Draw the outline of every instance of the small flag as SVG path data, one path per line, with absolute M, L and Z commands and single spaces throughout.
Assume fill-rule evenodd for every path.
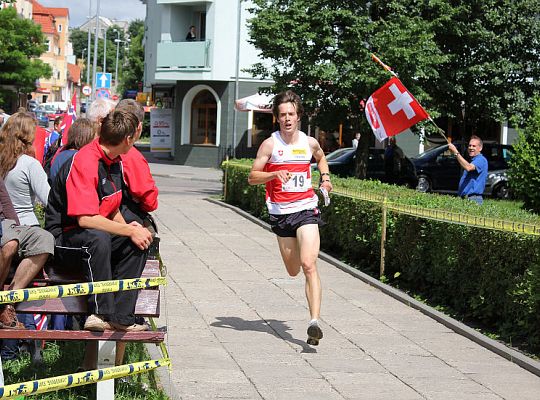
M 390 136 L 394 136 L 404 131 L 419 122 L 430 117 L 427 113 L 397 77 L 392 77 L 387 83 L 373 93 L 366 102 L 365 109 L 365 113 L 368 121 L 375 135 L 380 142 Z
M 62 134 L 62 145 L 65 145 L 67 142 L 70 127 L 76 119 L 76 91 L 72 97 L 70 105 L 69 104 L 68 109 L 63 115 L 63 119 L 61 127 L 60 125 L 60 130 Z
M 47 328 L 48 318 L 46 314 L 33 314 L 34 320 L 36 326 L 36 330 L 46 330 Z

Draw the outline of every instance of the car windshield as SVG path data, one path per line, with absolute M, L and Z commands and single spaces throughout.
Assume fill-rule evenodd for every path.
M 420 154 L 415 158 L 419 159 L 426 158 L 430 158 L 435 154 L 441 151 L 445 151 L 447 149 L 448 145 L 442 145 L 444 146 L 439 146 L 428 150 Z
M 342 156 L 343 155 L 348 153 L 353 150 L 352 146 L 351 148 L 344 148 L 336 150 L 333 152 L 326 155 L 326 160 L 329 161 L 334 160 Z

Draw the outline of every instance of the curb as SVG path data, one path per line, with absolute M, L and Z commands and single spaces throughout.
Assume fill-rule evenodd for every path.
M 539 362 L 484 335 L 464 324 L 444 314 L 425 304 L 418 301 L 399 290 L 381 282 L 378 280 L 352 267 L 321 251 L 319 251 L 319 258 L 331 264 L 345 272 L 380 290 L 384 293 L 412 308 L 416 309 L 457 333 L 465 337 L 534 374 L 540 377 L 540 362 Z M 252 215 L 236 207 L 219 200 L 207 198 L 206 200 L 210 202 L 230 209 L 249 220 L 266 229 L 271 231 L 270 226 Z

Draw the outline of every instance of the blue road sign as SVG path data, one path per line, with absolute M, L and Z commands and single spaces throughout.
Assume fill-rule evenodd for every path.
M 111 87 L 112 75 L 111 73 L 107 73 L 99 72 L 97 73 L 96 74 L 96 87 L 99 88 L 109 88 Z
M 96 98 L 103 98 L 110 99 L 111 97 L 111 93 L 109 89 L 105 88 L 98 88 L 96 92 Z

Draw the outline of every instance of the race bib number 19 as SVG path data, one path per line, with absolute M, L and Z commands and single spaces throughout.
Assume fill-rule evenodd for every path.
M 308 179 L 307 172 L 292 172 L 291 177 L 286 183 L 282 184 L 282 190 L 285 192 L 306 192 L 311 186 L 311 178 Z

